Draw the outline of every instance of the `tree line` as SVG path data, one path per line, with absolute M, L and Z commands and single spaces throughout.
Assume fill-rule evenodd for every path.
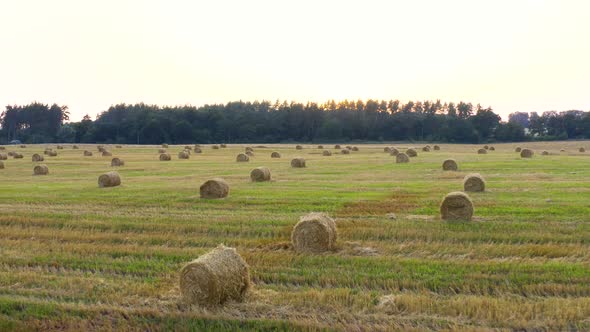
M 205 143 L 296 142 L 395 141 L 399 140 L 462 143 L 503 142 L 512 141 L 590 138 L 590 112 L 577 111 L 533 113 L 518 112 L 510 114 L 508 122 L 504 122 L 491 108 L 466 102 L 414 101 L 402 103 L 398 100 L 332 101 L 324 103 L 270 102 L 266 101 L 245 102 L 241 101 L 201 106 L 162 106 L 142 104 L 120 104 L 111 106 L 92 120 L 87 114 L 80 122 L 69 122 L 69 107 L 36 103 L 20 106 L 7 106 L 0 116 L 0 145 L 17 139 L 25 143 L 92 143 L 159 144 L 165 142 L 173 144 Z

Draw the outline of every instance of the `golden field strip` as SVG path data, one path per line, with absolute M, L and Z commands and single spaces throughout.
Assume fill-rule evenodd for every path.
M 111 157 L 101 157 L 94 145 L 80 145 L 79 151 L 66 144 L 56 157 L 44 156 L 49 175 L 33 176 L 32 154 L 56 145 L 6 146 L 25 155 L 23 159 L 6 159 L 0 175 L 0 330 L 323 330 L 474 330 L 505 329 L 590 330 L 590 152 L 578 153 L 579 146 L 590 150 L 590 141 L 541 143 L 493 144 L 496 150 L 478 156 L 479 145 L 440 144 L 441 151 L 421 152 L 407 164 L 398 164 L 383 148 L 387 146 L 421 148 L 424 144 L 355 145 L 361 150 L 344 156 L 331 145 L 323 145 L 335 154 L 324 157 L 314 144 L 297 151 L 294 145 L 233 145 L 217 150 L 203 144 L 203 152 L 181 161 L 176 156 L 183 146 L 169 146 L 173 161 L 158 161 L 158 146 L 108 146 L 111 152 L 125 161 L 125 167 L 110 167 Z M 221 243 L 236 248 L 249 265 L 254 287 L 244 302 L 208 308 L 188 307 L 180 302 L 177 273 L 183 265 Z M 290 247 L 290 233 L 300 216 L 312 211 L 325 212 L 335 218 L 338 230 L 337 251 L 319 255 L 297 254 Z M 487 181 L 486 193 L 469 193 L 475 205 L 473 222 L 446 222 L 439 219 L 439 202 L 448 192 L 461 190 L 464 175 L 479 172 Z M 199 184 L 220 176 L 230 184 L 229 198 L 218 200 L 199 199 Z M 98 188 L 97 176 L 114 169 L 121 175 L 121 187 Z M 257 165 L 271 168 L 273 182 L 251 183 L 249 173 Z M 248 146 L 254 146 L 254 156 L 246 163 L 237 163 L 234 158 Z M 443 172 L 440 164 L 449 157 L 459 163 L 459 172 Z M 532 148 L 536 156 L 524 160 L 513 150 L 517 146 Z M 291 158 L 305 157 L 308 168 L 290 168 Z M 281 152 L 282 159 L 270 159 L 271 151 Z M 85 148 L 94 152 L 93 157 L 82 157 Z

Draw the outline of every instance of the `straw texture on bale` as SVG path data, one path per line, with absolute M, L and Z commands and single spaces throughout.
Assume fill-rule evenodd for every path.
M 111 171 L 113 172 L 108 172 L 99 176 L 98 181 L 98 185 L 100 188 L 109 187 L 113 187 L 118 186 L 121 184 L 121 180 L 120 176 L 117 172 Z
M 92 156 L 93 154 L 91 151 L 85 150 L 83 154 L 85 156 Z
M 473 173 L 465 176 L 463 183 L 464 189 L 464 191 L 471 192 L 481 192 L 485 191 L 485 188 L 486 184 L 484 178 L 478 173 Z
M 37 154 L 33 154 L 32 157 L 32 162 L 39 162 L 44 161 L 44 157 L 41 155 Z
M 272 152 L 271 154 L 271 158 L 281 158 L 281 154 L 278 152 Z
M 219 146 L 218 145 L 214 145 L 213 144 L 212 149 L 219 149 Z
M 110 156 L 108 157 L 112 156 L 112 153 L 109 151 L 106 150 L 102 152 L 102 156 Z
M 495 147 L 491 146 L 489 148 L 490 151 L 495 151 Z
M 304 158 L 302 158 L 298 157 L 300 158 L 295 158 L 291 160 L 291 167 L 296 168 L 305 168 L 306 166 L 306 162 Z
M 342 149 L 344 150 L 341 150 L 341 154 L 350 154 L 350 150 L 346 149 Z
M 47 175 L 49 172 L 49 170 L 47 166 L 45 165 L 38 165 L 34 167 L 33 172 L 34 170 L 34 175 Z
M 249 269 L 247 264 L 237 252 L 234 248 L 226 247 L 221 245 L 216 248 L 185 265 L 180 272 L 180 290 L 182 298 L 185 303 L 205 306 L 222 304 L 228 300 L 241 301 L 251 286 L 250 282 Z
M 3 161 L 0 161 L 0 169 L 4 169 L 5 168 L 4 163 Z
M 57 151 L 52 151 L 54 150 L 50 151 L 49 151 L 47 155 L 51 157 L 54 157 L 58 155 Z
M 47 155 L 53 150 L 48 148 L 47 148 L 44 150 L 44 154 Z
M 64 147 L 60 145 L 59 146 L 58 144 L 57 149 L 64 149 Z
M 245 152 L 249 151 L 253 152 L 254 151 L 252 147 L 246 147 L 245 150 Z
M 253 182 L 259 182 L 270 181 L 271 179 L 271 174 L 270 170 L 266 167 L 258 167 L 254 169 L 250 172 L 250 177 Z
M 125 164 L 123 160 L 117 157 L 116 157 L 111 160 L 111 166 L 113 167 L 124 166 L 124 164 Z
M 237 155 L 236 160 L 238 162 L 248 162 L 249 160 L 249 156 L 247 154 L 241 153 Z
M 391 152 L 391 147 L 385 147 L 384 150 L 384 152 L 389 153 Z
M 338 145 L 338 144 L 334 146 L 334 149 L 341 149 L 341 145 Z
M 202 149 L 198 147 L 194 147 L 193 151 L 195 152 L 193 153 L 200 153 L 198 154 L 202 153 Z
M 219 178 L 216 178 L 209 180 L 204 183 L 200 186 L 200 197 L 207 199 L 215 199 L 227 197 L 229 193 L 229 185 L 223 179 Z
M 20 148 L 26 148 L 26 145 L 20 145 Z
M 489 146 L 488 145 L 484 145 L 484 147 L 483 148 L 487 150 L 489 149 Z
M 582 153 L 586 152 L 585 151 L 585 149 L 586 148 L 583 147 L 579 148 L 579 152 Z
M 2 154 L 4 153 L 0 154 L 0 160 L 6 160 L 8 159 L 8 155 L 6 154 Z
M 435 151 L 439 151 L 440 150 L 440 146 L 436 145 L 435 144 L 433 148 Z
M 169 147 L 168 144 L 164 143 L 160 146 L 163 148 L 168 148 Z
M 480 149 L 476 152 L 479 154 L 487 154 L 487 150 L 482 148 L 483 149 Z
M 406 155 L 409 157 L 416 157 L 418 155 L 416 151 L 417 150 L 415 150 L 411 148 L 406 151 Z
M 456 171 L 458 170 L 458 166 L 456 161 L 453 159 L 448 159 L 444 161 L 442 165 L 443 170 L 448 171 Z
M 304 252 L 317 253 L 334 250 L 337 238 L 337 233 L 335 221 L 327 215 L 322 213 L 311 213 L 301 217 L 299 222 L 294 227 L 291 235 L 291 239 L 294 249 L 298 252 Z
M 540 154 L 545 155 L 549 155 L 549 152 L 547 151 L 542 151 L 542 153 Z
M 534 154 L 534 152 L 532 150 L 528 149 L 524 148 L 526 149 L 522 149 L 520 155 L 521 158 L 532 158 Z
M 359 151 L 359 148 L 355 146 L 353 148 L 352 146 L 352 151 Z
M 162 161 L 170 161 L 171 159 L 171 155 L 168 153 L 163 153 L 159 155 L 159 160 Z
M 160 154 L 168 152 L 166 150 L 166 149 L 161 148 L 159 149 L 158 150 L 159 155 Z
M 422 151 L 425 152 L 430 152 L 431 150 L 429 146 L 426 146 L 422 148 Z
M 17 153 L 16 152 L 13 156 L 14 159 L 20 159 L 24 158 L 23 154 Z
M 184 146 L 184 150 L 192 150 L 192 147 L 187 145 L 188 146 Z
M 13 151 L 9 151 L 7 155 L 11 157 L 15 157 L 13 156 L 17 153 Z
M 469 196 L 462 192 L 451 192 L 444 197 L 440 207 L 441 218 L 445 220 L 463 220 L 467 221 L 471 220 L 474 211 L 473 204 Z
M 396 155 L 396 163 L 407 163 L 411 160 L 410 159 L 407 154 L 403 153 L 400 153 Z
M 318 147 L 316 148 L 320 149 L 324 149 L 324 146 L 322 145 L 318 145 Z
M 516 147 L 515 150 L 515 152 L 520 153 L 522 149 L 520 148 L 522 147 Z
M 332 154 L 332 152 L 328 150 L 324 150 L 322 153 L 323 156 L 331 156 Z
M 178 158 L 181 159 L 189 159 L 190 157 L 189 153 L 186 151 L 182 151 L 178 153 Z
M 301 150 L 304 148 L 300 145 L 297 145 L 296 148 L 296 150 Z
M 253 157 L 254 156 L 254 152 L 252 151 L 246 151 L 246 155 L 250 156 L 248 157 Z
M 397 156 L 399 153 L 398 149 L 394 148 L 391 148 L 390 153 L 391 156 Z
M 220 144 L 220 148 L 227 148 L 227 145 L 225 144 Z
M 101 145 L 97 145 L 97 150 L 100 152 L 102 152 L 106 149 Z

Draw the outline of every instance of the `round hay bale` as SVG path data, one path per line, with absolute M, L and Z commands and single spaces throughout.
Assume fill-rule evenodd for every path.
M 425 152 L 430 152 L 431 150 L 429 146 L 426 146 L 422 148 L 422 151 Z
M 13 151 L 9 151 L 7 155 L 10 157 L 15 157 L 13 156 L 17 153 Z
M 158 152 L 159 154 L 166 153 L 166 149 L 161 148 L 157 150 L 159 151 Z
M 347 144 L 346 149 L 351 150 L 352 150 L 352 146 L 348 145 Z
M 341 150 L 341 154 L 350 154 L 350 150 L 346 149 L 342 149 L 344 150 Z
M 400 153 L 396 155 L 396 163 L 408 163 L 410 160 L 407 154 L 403 153 Z
M 188 146 L 184 146 L 184 150 L 192 151 L 192 147 L 187 145 Z
M 13 157 L 15 159 L 22 159 L 24 158 L 23 154 L 17 153 L 15 153 Z
M 585 152 L 585 148 L 584 147 L 580 147 L 578 151 L 581 153 L 584 153 Z
M 57 151 L 51 150 L 53 151 L 49 151 L 47 155 L 51 157 L 54 157 L 58 155 Z
M 58 144 L 57 149 L 64 149 L 64 147 L 60 145 L 59 146 Z
M 484 148 L 486 150 L 490 149 L 489 148 L 489 146 L 488 145 L 484 145 L 483 149 Z
M 99 176 L 98 181 L 98 186 L 101 188 L 108 187 L 112 187 L 119 186 L 121 183 L 121 179 L 118 173 L 113 171 L 105 173 Z
M 110 151 L 106 150 L 105 149 L 102 153 L 103 158 L 104 157 L 108 157 L 107 156 L 109 157 L 113 155 L 112 154 Z
M 322 153 L 323 156 L 331 156 L 332 154 L 332 152 L 328 150 L 324 150 Z
M 385 153 L 390 153 L 391 151 L 391 147 L 386 147 L 383 149 Z
M 549 155 L 549 152 L 547 151 L 542 151 L 541 155 Z
M 490 151 L 495 151 L 495 147 L 491 146 L 489 148 Z
M 236 160 L 238 162 L 248 162 L 249 160 L 249 156 L 247 154 L 241 153 L 237 155 Z
M 245 152 L 252 151 L 250 152 L 254 152 L 253 148 L 251 147 L 246 147 L 245 150 Z
M 171 159 L 171 155 L 168 153 L 163 153 L 159 155 L 159 160 L 162 161 L 170 161 Z
M 114 167 L 124 166 L 124 164 L 125 164 L 123 160 L 117 157 L 116 157 L 111 160 L 111 166 Z
M 520 153 L 522 149 L 520 148 L 522 147 L 516 147 L 515 150 L 516 153 Z
M 85 156 L 92 156 L 93 154 L 91 151 L 85 150 L 83 154 Z
M 440 208 L 441 218 L 444 220 L 459 220 L 470 221 L 473 215 L 474 209 L 473 204 L 471 200 L 468 195 L 462 192 L 451 192 L 444 197 L 441 203 Z
M 0 150 L 6 150 L 6 147 L 2 146 L 0 146 Z
M 392 147 L 390 152 L 390 156 L 397 156 L 399 153 L 398 149 Z
M 316 148 L 320 149 L 324 149 L 324 146 L 322 145 L 318 145 L 318 147 Z
M 48 166 L 43 164 L 41 165 L 39 165 L 35 166 L 33 170 L 35 172 L 32 174 L 37 175 L 46 175 L 49 173 Z
M 8 155 L 3 153 L 1 154 L 0 155 L 0 160 L 6 160 L 8 159 Z
M 271 179 L 271 175 L 270 170 L 266 167 L 258 167 L 254 169 L 250 172 L 250 177 L 253 182 L 259 182 L 270 181 Z
M 521 158 L 532 158 L 534 154 L 534 152 L 532 150 L 528 149 L 524 148 L 526 149 L 522 149 L 520 155 Z
M 123 147 L 120 145 L 116 145 L 115 148 L 120 149 Z
M 74 145 L 73 144 L 72 149 L 78 149 L 80 148 L 76 145 Z
M 433 148 L 435 151 L 439 151 L 440 150 L 440 146 L 436 145 L 435 144 Z
M 296 150 L 301 150 L 304 148 L 300 145 L 297 145 L 296 148 Z
M 195 152 L 193 153 L 200 153 L 198 154 L 202 153 L 202 149 L 198 147 L 194 147 L 193 151 Z
M 458 170 L 458 166 L 457 162 L 453 159 L 448 159 L 443 162 L 442 167 L 444 171 L 456 171 Z
M 178 153 L 178 158 L 181 159 L 189 159 L 190 157 L 189 153 L 186 151 L 182 151 Z
M 272 152 L 271 154 L 271 158 L 281 158 L 281 154 L 280 153 L 275 151 L 276 152 Z
M 219 178 L 215 178 L 210 180 L 209 180 L 204 183 L 200 186 L 200 197 L 207 199 L 213 199 L 224 198 L 228 196 L 229 192 L 229 186 L 223 179 Z
M 44 155 L 49 155 L 49 154 L 52 150 L 53 149 L 47 148 L 44 150 Z
M 219 145 L 214 145 L 213 144 L 212 149 L 216 149 L 215 150 L 219 149 Z
M 354 152 L 359 151 L 359 148 L 355 146 L 353 148 L 352 146 L 352 151 L 356 151 Z
M 220 148 L 227 148 L 227 145 L 225 144 L 220 144 Z
M 484 178 L 478 173 L 473 173 L 465 176 L 463 183 L 464 191 L 469 192 L 481 192 L 485 191 L 485 188 L 486 184 Z
M 250 151 L 246 151 L 246 155 L 250 156 L 248 157 L 253 157 L 254 156 L 254 152 Z
M 416 150 L 415 150 L 411 148 L 406 151 L 406 155 L 409 157 L 417 157 L 418 154 L 417 154 Z
M 107 150 L 102 146 L 100 144 L 98 147 L 97 145 L 97 150 L 102 153 L 103 152 Z
M 205 306 L 222 304 L 229 299 L 237 301 L 241 301 L 249 289 L 250 285 L 249 267 L 246 263 L 234 248 L 226 247 L 221 245 L 216 248 L 185 265 L 180 272 L 180 290 L 182 298 L 185 303 L 201 305 Z
M 337 233 L 335 221 L 327 215 L 322 213 L 311 213 L 301 217 L 299 221 L 292 230 L 291 239 L 294 249 L 298 252 L 303 252 L 318 253 L 333 250 L 337 239 Z
M 2 161 L 0 161 L 0 169 L 4 169 L 5 167 L 4 162 Z
M 482 148 L 483 149 L 478 149 L 477 153 L 480 154 L 487 154 L 487 150 Z
M 42 155 L 38 154 L 33 154 L 32 157 L 32 162 L 39 162 L 44 161 L 44 157 Z
M 26 148 L 26 145 L 20 145 L 20 148 Z
M 561 149 L 560 152 L 566 152 L 566 150 L 565 149 Z
M 164 143 L 160 146 L 163 148 L 168 148 L 169 147 L 168 144 Z
M 306 162 L 304 158 L 299 157 L 291 160 L 291 167 L 296 168 L 305 168 L 306 166 Z
M 334 146 L 334 149 L 341 149 L 341 145 L 338 145 L 338 144 Z

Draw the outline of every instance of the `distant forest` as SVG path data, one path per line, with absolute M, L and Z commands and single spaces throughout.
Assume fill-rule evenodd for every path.
M 490 107 L 486 108 L 467 102 L 411 101 L 404 104 L 397 100 L 383 101 L 346 101 L 330 101 L 322 104 L 287 102 L 235 102 L 197 107 L 191 106 L 164 107 L 153 105 L 139 104 L 131 105 L 121 104 L 112 106 L 92 120 L 87 114 L 81 122 L 69 122 L 69 107 L 37 103 L 21 106 L 7 106 L 0 116 L 0 144 L 5 144 L 13 140 L 19 140 L 25 143 L 110 143 L 133 144 L 159 144 L 164 142 L 174 144 L 202 143 L 299 142 L 394 141 L 400 140 L 463 143 L 473 143 L 542 140 L 590 139 L 590 112 L 573 110 L 561 112 L 549 111 L 541 114 L 518 112 L 510 114 L 508 122 L 502 122 L 500 117 Z

